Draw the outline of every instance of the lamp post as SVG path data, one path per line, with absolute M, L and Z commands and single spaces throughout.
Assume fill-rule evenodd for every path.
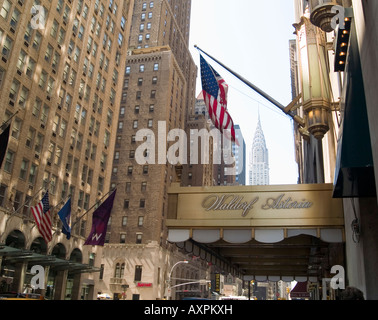
M 175 267 L 180 264 L 187 264 L 190 262 L 186 260 L 183 261 L 180 261 L 174 264 L 171 269 L 169 274 L 168 281 L 168 290 L 167 295 L 168 301 L 171 297 L 171 287 L 172 289 L 171 283 L 171 279 L 172 273 Z

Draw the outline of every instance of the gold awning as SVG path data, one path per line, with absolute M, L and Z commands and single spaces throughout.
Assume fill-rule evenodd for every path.
M 345 239 L 342 200 L 332 198 L 333 184 L 315 184 L 310 185 L 229 186 L 223 187 L 180 187 L 175 185 L 168 190 L 169 202 L 167 222 L 168 230 L 168 240 L 190 251 L 185 243 L 197 243 L 222 256 L 229 264 L 237 267 L 244 275 L 262 279 L 296 279 L 304 281 L 317 278 L 324 267 L 329 254 L 335 249 L 343 251 Z

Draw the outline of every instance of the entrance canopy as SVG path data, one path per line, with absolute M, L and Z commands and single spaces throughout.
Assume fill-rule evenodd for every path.
M 87 273 L 98 272 L 101 270 L 98 268 L 77 262 L 58 258 L 52 255 L 47 255 L 41 254 L 28 250 L 20 249 L 4 245 L 0 245 L 0 256 L 3 265 L 8 264 L 12 264 L 23 263 L 27 262 L 31 265 L 49 266 L 51 270 L 59 271 L 63 270 L 67 270 L 71 273 Z
M 304 281 L 311 277 L 318 277 L 329 264 L 331 248 L 337 247 L 344 242 L 344 220 L 341 200 L 332 198 L 333 184 L 317 184 L 310 185 L 235 186 L 231 187 L 189 187 L 183 188 L 174 186 L 168 190 L 169 202 L 167 225 L 169 241 L 177 243 L 192 241 L 203 245 L 228 260 L 230 264 L 237 267 L 244 275 L 262 279 L 289 277 Z

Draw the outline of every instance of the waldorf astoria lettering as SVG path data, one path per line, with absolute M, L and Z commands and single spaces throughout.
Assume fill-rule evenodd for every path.
M 290 197 L 285 198 L 285 194 L 282 194 L 276 198 L 268 198 L 265 204 L 260 207 L 264 210 L 275 209 L 306 209 L 311 207 L 313 203 L 307 200 L 303 199 L 299 201 L 294 200 Z
M 245 201 L 244 196 L 232 194 L 224 195 L 220 195 L 212 194 L 204 199 L 202 202 L 202 207 L 208 211 L 242 211 L 242 217 L 246 217 L 253 207 L 259 201 L 259 197 L 255 197 Z M 311 207 L 313 203 L 305 199 L 300 200 L 302 201 L 295 200 L 291 197 L 284 194 L 280 194 L 277 198 L 272 197 L 265 199 L 267 200 L 262 200 L 262 204 L 260 208 L 264 210 L 279 209 L 307 209 Z
M 259 197 L 255 197 L 252 201 L 243 201 L 244 197 L 232 194 L 229 195 L 221 195 L 223 196 L 215 195 L 211 195 L 205 198 L 202 203 L 202 207 L 206 209 L 206 211 L 210 211 L 227 210 L 227 211 L 232 210 L 242 211 L 242 215 L 243 217 L 247 216 L 249 212 L 253 207 L 253 206 L 259 199 Z

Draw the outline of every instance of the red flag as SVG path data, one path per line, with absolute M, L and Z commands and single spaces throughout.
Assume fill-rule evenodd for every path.
M 31 208 L 32 213 L 33 215 L 39 231 L 47 243 L 51 241 L 52 239 L 52 225 L 50 208 L 49 203 L 49 201 L 48 190 L 40 202 L 35 206 Z
M 228 86 L 223 78 L 208 64 L 204 58 L 200 54 L 201 66 L 201 76 L 204 100 L 206 105 L 208 109 L 210 118 L 215 126 L 217 128 L 223 133 L 225 129 L 231 131 L 231 139 L 237 143 L 235 133 L 233 120 L 227 110 L 227 100 Z

